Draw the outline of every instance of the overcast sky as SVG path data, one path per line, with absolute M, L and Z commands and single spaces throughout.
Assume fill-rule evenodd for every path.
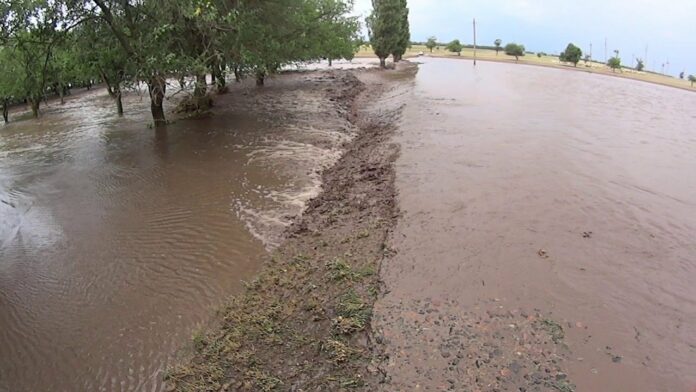
M 457 38 L 467 43 L 472 43 L 472 18 L 477 18 L 478 44 L 491 45 L 497 37 L 506 42 L 517 42 L 525 45 L 528 51 L 555 53 L 563 50 L 568 43 L 572 42 L 581 47 L 585 53 L 589 52 L 591 42 L 593 58 L 604 61 L 605 37 L 608 43 L 608 56 L 613 56 L 613 50 L 618 49 L 624 65 L 635 65 L 634 57 L 644 58 L 647 45 L 647 68 L 660 71 L 663 63 L 669 62 L 669 73 L 675 75 L 682 71 L 696 75 L 696 0 L 459 0 L 409 0 L 411 30 L 412 40 L 423 41 L 434 34 L 442 43 Z M 367 16 L 371 9 L 371 0 L 355 0 L 355 13 Z

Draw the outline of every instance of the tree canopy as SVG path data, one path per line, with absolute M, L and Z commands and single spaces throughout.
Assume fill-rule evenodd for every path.
M 569 43 L 565 50 L 558 56 L 561 61 L 573 63 L 577 67 L 578 62 L 582 59 L 582 50 L 578 47 L 573 44 L 574 43 Z
M 457 53 L 458 56 L 460 56 L 463 49 L 463 45 L 461 43 L 458 39 L 455 39 L 447 45 L 447 50 L 451 51 L 449 52 Z
M 617 56 L 613 56 L 615 57 L 611 57 L 608 61 L 607 64 L 612 70 L 614 72 L 622 67 L 621 63 L 621 59 Z
M 696 76 L 694 75 L 689 75 L 688 79 L 691 83 L 692 88 L 696 82 Z
M 514 43 L 509 43 L 505 46 L 504 50 L 507 55 L 514 56 L 518 61 L 520 56 L 524 56 L 525 54 L 525 47 L 522 45 Z
M 432 37 L 429 37 L 425 45 L 430 51 L 432 54 L 433 49 L 438 46 L 437 39 L 435 36 L 430 36 Z
M 372 0 L 373 9 L 371 14 L 366 18 L 370 41 L 373 50 L 380 60 L 380 64 L 384 69 L 386 66 L 386 59 L 392 54 L 395 61 L 399 61 L 401 57 L 405 52 L 410 42 L 410 30 L 408 18 L 409 11 L 406 0 Z
M 204 107 L 210 100 L 205 75 L 212 75 L 219 93 L 226 92 L 226 73 L 233 69 L 236 75 L 253 74 L 260 80 L 287 64 L 322 59 L 352 58 L 357 49 L 359 21 L 350 15 L 352 0 L 267 0 L 263 1 L 223 0 L 28 0 L 21 1 L 0 0 L 0 67 L 5 72 L 0 78 L 0 96 L 6 102 L 27 100 L 38 117 L 40 101 L 48 94 L 61 95 L 72 87 L 83 85 L 90 86 L 95 80 L 104 82 L 110 95 L 115 99 L 118 112 L 122 112 L 121 93 L 123 89 L 143 83 L 148 87 L 154 124 L 166 124 L 163 106 L 169 77 L 177 77 L 184 85 L 187 78 L 194 80 L 193 99 L 194 107 Z M 397 54 L 401 47 L 396 47 L 391 50 Z
M 638 58 L 637 60 L 636 58 L 636 68 L 634 68 L 638 71 L 643 71 L 644 69 L 644 62 L 642 59 Z
M 494 42 L 495 49 L 496 53 L 497 56 L 500 50 L 501 50 L 502 40 L 500 39 L 496 39 Z

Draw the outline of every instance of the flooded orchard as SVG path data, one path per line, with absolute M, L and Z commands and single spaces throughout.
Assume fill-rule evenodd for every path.
M 266 249 L 277 245 L 284 227 L 304 208 L 305 202 L 319 191 L 319 172 L 340 156 L 341 146 L 354 132 L 335 100 L 328 97 L 326 92 L 343 81 L 329 73 L 297 74 L 276 78 L 262 92 L 251 86 L 235 86 L 229 95 L 219 97 L 212 117 L 177 121 L 161 133 L 148 128 L 149 99 L 132 93 L 125 100 L 126 118 L 117 118 L 114 104 L 103 89 L 77 93 L 64 106 L 50 102 L 39 120 L 16 121 L 0 129 L 0 391 L 161 390 L 161 375 L 176 349 L 190 342 L 193 332 L 208 319 L 226 296 L 239 290 L 243 279 L 251 279 Z
M 516 390 L 520 384 L 566 390 L 564 373 L 547 382 L 543 378 L 547 361 L 554 366 L 556 354 L 546 350 L 534 353 L 533 331 L 522 329 L 537 312 L 550 320 L 546 325 L 563 329 L 568 350 L 567 375 L 580 391 L 689 391 L 696 387 L 696 217 L 696 93 L 603 76 L 545 68 L 480 62 L 475 69 L 470 61 L 423 59 L 395 141 L 401 144 L 401 155 L 396 164 L 396 184 L 403 213 L 394 234 L 395 257 L 382 266 L 387 294 L 376 306 L 377 325 L 384 331 L 393 390 L 494 390 Z M 526 369 L 525 358 L 537 364 Z

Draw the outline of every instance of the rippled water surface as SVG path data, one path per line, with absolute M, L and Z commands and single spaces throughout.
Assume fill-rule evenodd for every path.
M 580 391 L 692 391 L 696 384 L 696 137 L 696 94 L 676 89 L 604 76 L 545 68 L 481 62 L 475 69 L 470 61 L 423 59 L 411 98 L 407 102 L 398 142 L 402 144 L 396 179 L 403 216 L 395 233 L 397 255 L 384 271 L 387 288 L 386 307 L 400 309 L 402 303 L 435 301 L 461 304 L 461 309 L 441 307 L 440 312 L 509 309 L 540 310 L 562 323 L 571 352 L 570 375 Z M 418 352 L 422 347 L 404 340 L 393 362 L 404 367 L 392 376 L 411 382 L 426 382 L 416 371 L 436 355 L 438 347 Z M 447 375 L 439 374 L 432 384 L 447 385 Z M 402 331 L 387 331 L 401 337 Z
M 131 95 L 126 99 L 126 118 L 116 118 L 114 105 L 103 90 L 79 93 L 63 106 L 51 102 L 40 120 L 17 121 L 0 129 L 0 391 L 159 390 L 161 373 L 176 349 L 188 342 L 194 330 L 208 319 L 211 310 L 255 272 L 265 249 L 278 243 L 283 227 L 304 207 L 304 202 L 319 190 L 319 170 L 338 157 L 340 144 L 352 133 L 348 124 L 327 121 L 312 125 L 311 120 L 328 109 L 320 91 L 322 81 L 298 75 L 269 83 L 267 91 L 256 97 L 254 89 L 236 89 L 219 103 L 235 106 L 239 114 L 219 113 L 207 119 L 177 121 L 161 133 L 148 128 L 147 98 Z

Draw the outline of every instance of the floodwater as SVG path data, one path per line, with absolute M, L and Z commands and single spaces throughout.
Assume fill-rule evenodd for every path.
M 114 105 L 103 89 L 80 93 L 61 106 L 56 103 L 47 106 L 41 119 L 15 122 L 0 129 L 0 391 L 160 391 L 162 374 L 177 349 L 188 344 L 195 330 L 205 323 L 225 298 L 240 289 L 242 280 L 251 278 L 263 256 L 280 241 L 283 229 L 304 207 L 304 203 L 319 191 L 319 171 L 339 157 L 341 144 L 352 135 L 351 125 L 337 117 L 323 94 L 327 80 L 319 76 L 297 74 L 271 81 L 262 93 L 251 87 L 235 85 L 231 94 L 218 99 L 214 117 L 175 122 L 163 133 L 146 128 L 149 121 L 148 99 L 131 93 L 125 101 L 126 118 L 117 118 Z
M 423 59 L 411 95 L 407 100 L 397 141 L 402 147 L 395 172 L 402 215 L 394 234 L 395 257 L 382 268 L 388 295 L 377 304 L 377 319 L 405 320 L 418 311 L 412 303 L 436 302 L 442 316 L 495 309 L 512 309 L 547 314 L 563 326 L 570 355 L 565 366 L 578 391 L 693 391 L 696 386 L 696 152 L 696 93 L 611 77 L 537 67 L 481 62 L 475 69 L 470 61 Z M 394 345 L 389 372 L 403 390 L 445 390 L 457 374 L 426 371 L 438 361 L 440 340 L 413 340 L 411 336 L 426 336 L 422 329 L 411 334 L 390 323 L 382 326 Z M 447 323 L 428 327 L 446 331 Z

